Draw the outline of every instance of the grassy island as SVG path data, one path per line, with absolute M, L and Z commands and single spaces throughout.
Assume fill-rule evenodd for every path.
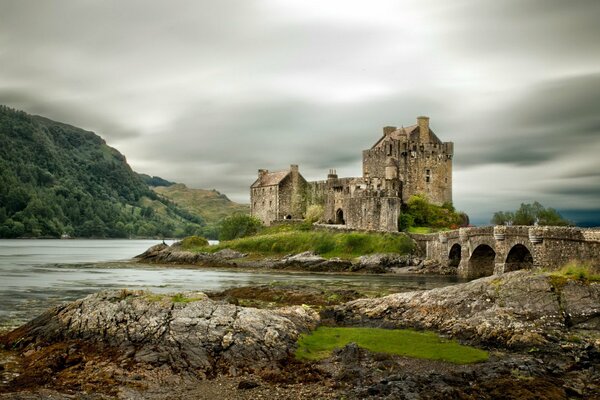
M 295 254 L 310 251 L 326 258 L 338 257 L 347 259 L 369 254 L 382 253 L 391 253 L 408 254 L 413 251 L 413 242 L 406 234 L 357 232 L 337 232 L 314 229 L 311 225 L 303 224 L 286 224 L 263 228 L 254 235 L 221 242 L 218 246 L 201 246 L 183 243 L 185 250 L 201 252 L 215 252 L 228 248 L 253 255 L 274 256 L 280 256 L 290 254 Z

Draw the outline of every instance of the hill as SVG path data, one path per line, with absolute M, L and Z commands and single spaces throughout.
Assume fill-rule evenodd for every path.
M 192 234 L 203 234 L 206 223 L 200 218 L 162 198 L 149 188 L 144 179 L 130 168 L 124 156 L 115 149 L 108 146 L 102 138 L 92 132 L 6 107 L 0 105 L 0 209 L 0 237 L 59 237 L 64 234 L 76 237 L 179 237 Z
M 181 208 L 194 215 L 200 216 L 206 224 L 204 231 L 206 236 L 211 237 L 217 237 L 217 227 L 221 220 L 233 214 L 238 213 L 248 214 L 250 211 L 250 206 L 233 202 L 225 195 L 215 190 L 195 189 L 188 188 L 185 184 L 177 184 L 156 186 L 152 188 L 160 197 L 165 198 L 171 201 Z

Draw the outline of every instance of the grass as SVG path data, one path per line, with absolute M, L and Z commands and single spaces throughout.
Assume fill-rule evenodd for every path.
M 295 355 L 298 360 L 314 361 L 329 357 L 333 349 L 342 347 L 349 343 L 354 342 L 359 346 L 373 352 L 450 362 L 457 364 L 466 364 L 485 361 L 490 357 L 486 351 L 472 347 L 461 345 L 455 341 L 441 338 L 433 332 L 420 332 L 404 329 L 356 328 L 320 327 L 310 334 L 301 335 L 298 341 L 298 348 Z
M 577 280 L 589 282 L 600 282 L 600 272 L 598 268 L 594 267 L 589 264 L 574 261 L 567 264 L 557 271 L 551 272 L 550 275 L 551 277 Z
M 173 295 L 149 293 L 144 297 L 146 301 L 153 302 L 157 302 L 170 301 L 174 303 L 183 303 L 185 304 L 193 302 L 205 300 L 207 297 L 199 296 L 195 296 L 187 295 L 182 293 L 178 293 Z
M 422 227 L 409 227 L 407 230 L 408 233 L 419 234 L 427 234 L 450 230 L 447 228 L 436 228 L 424 226 L 420 226 Z
M 413 251 L 413 241 L 405 235 L 401 234 L 342 232 L 334 232 L 313 230 L 302 225 L 290 226 L 267 227 L 257 235 L 223 242 L 216 246 L 188 247 L 188 250 L 197 251 L 214 252 L 227 248 L 246 253 L 277 256 L 289 254 L 296 254 L 308 251 L 312 251 L 326 258 L 337 257 L 349 259 L 368 254 L 381 253 L 396 253 L 407 254 Z

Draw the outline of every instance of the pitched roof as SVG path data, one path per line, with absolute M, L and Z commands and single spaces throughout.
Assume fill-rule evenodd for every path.
M 405 136 L 410 139 L 417 140 L 414 136 L 418 136 L 419 132 L 419 128 L 417 124 L 411 126 L 399 128 L 389 134 L 389 137 L 395 140 L 399 140 L 401 136 Z M 432 143 L 433 142 L 442 143 L 442 142 L 432 130 L 429 130 Z M 386 137 L 384 134 L 371 148 L 372 149 L 378 146 Z
M 252 184 L 251 188 L 266 186 L 270 186 L 277 185 L 287 177 L 291 172 L 290 170 L 285 170 L 281 171 L 268 172 L 260 177 Z
M 408 136 L 414 132 L 418 132 L 418 125 L 416 124 L 406 127 L 399 128 L 389 134 L 389 136 L 393 139 L 397 140 L 402 136 Z M 374 148 L 378 146 L 386 137 L 386 135 L 384 135 L 370 148 Z

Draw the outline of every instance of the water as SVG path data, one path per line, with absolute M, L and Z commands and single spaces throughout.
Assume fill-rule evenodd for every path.
M 200 291 L 215 291 L 235 287 L 281 282 L 311 286 L 399 291 L 431 288 L 449 285 L 463 281 L 455 277 L 412 275 L 368 275 L 262 272 L 244 271 L 229 269 L 201 268 L 178 266 L 162 266 L 133 263 L 131 258 L 162 241 L 152 240 L 0 240 L 0 330 L 17 326 L 40 314 L 49 307 L 105 289 L 143 289 L 161 293 L 189 290 Z

